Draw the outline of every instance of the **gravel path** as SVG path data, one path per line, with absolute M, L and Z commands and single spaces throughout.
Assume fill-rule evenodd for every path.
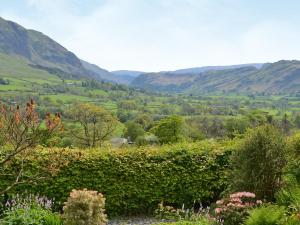
M 115 219 L 109 220 L 108 225 L 147 225 L 158 224 L 162 222 L 167 222 L 164 220 L 158 221 L 157 219 L 153 218 L 146 218 L 148 217 L 140 218 L 141 217 L 137 218 Z

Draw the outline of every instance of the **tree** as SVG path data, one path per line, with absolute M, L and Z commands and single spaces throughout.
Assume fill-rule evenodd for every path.
M 118 120 L 110 113 L 101 107 L 89 104 L 78 104 L 73 107 L 69 113 L 71 118 L 73 119 L 75 123 L 79 125 L 80 129 L 78 131 L 78 126 L 71 130 L 72 135 L 80 141 L 84 146 L 91 147 L 95 147 L 99 144 L 101 146 L 105 140 L 113 134 L 116 129 L 118 124 Z
M 288 134 L 290 130 L 291 126 L 291 124 L 289 120 L 288 121 L 288 117 L 286 113 L 285 113 L 282 119 L 281 123 L 281 127 L 285 134 Z
M 298 128 L 300 128 L 300 114 L 297 114 L 294 120 L 295 126 Z
M 28 182 L 32 182 L 38 179 L 37 175 L 27 174 L 25 170 L 25 166 L 26 160 L 30 154 L 41 141 L 51 137 L 57 130 L 62 128 L 61 119 L 60 114 L 56 113 L 54 117 L 47 113 L 44 124 L 40 119 L 38 114 L 35 109 L 35 105 L 32 99 L 31 101 L 26 104 L 26 107 L 22 108 L 20 106 L 12 107 L 2 104 L 0 106 L 0 136 L 3 144 L 0 147 L 0 179 L 11 180 L 10 184 L 2 189 L 0 187 L 0 194 L 6 193 L 8 191 L 16 185 Z M 14 164 L 14 170 L 7 174 L 7 168 L 10 164 Z
M 274 200 L 274 194 L 281 186 L 282 174 L 282 170 L 286 163 L 285 156 L 286 145 L 285 140 L 282 134 L 278 129 L 271 125 L 264 125 L 248 131 L 247 132 L 244 138 L 239 145 L 237 150 L 233 153 L 232 160 L 233 166 L 232 191 L 248 191 L 257 194 L 258 198 L 270 201 Z
M 156 126 L 152 129 L 153 133 L 158 137 L 160 143 L 163 144 L 170 143 L 174 143 L 179 141 L 183 139 L 183 125 L 184 123 L 182 118 L 178 116 L 174 115 L 167 117 L 160 120 Z
M 130 121 L 125 124 L 126 128 L 125 135 L 125 137 L 127 137 L 131 140 L 129 141 L 134 141 L 138 138 L 136 137 L 142 136 L 140 137 L 144 136 L 145 132 L 143 128 L 142 129 L 141 125 L 132 121 Z
M 151 127 L 153 125 L 153 121 L 152 117 L 148 114 L 139 114 L 135 117 L 134 122 L 135 122 L 141 125 L 144 130 L 148 131 Z
M 250 124 L 248 120 L 246 119 L 230 118 L 232 119 L 228 119 L 225 124 L 226 132 L 227 136 L 230 138 L 235 138 L 235 137 L 245 133 L 247 128 L 251 127 L 250 126 Z

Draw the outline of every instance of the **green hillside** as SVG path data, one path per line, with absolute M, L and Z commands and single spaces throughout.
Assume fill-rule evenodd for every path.
M 55 73 L 61 77 L 66 78 L 92 78 L 92 79 L 109 81 L 117 83 L 128 83 L 128 79 L 121 76 L 115 75 L 95 65 L 93 65 L 80 59 L 74 54 L 49 37 L 40 32 L 33 30 L 29 30 L 11 21 L 4 20 L 0 16 L 0 53 L 7 54 L 7 55 L 21 57 L 27 60 L 27 62 L 42 70 L 50 71 L 51 73 Z
M 231 92 L 240 93 L 253 93 L 287 94 L 298 93 L 300 90 L 300 61 L 291 61 L 283 60 L 278 62 L 265 64 L 260 69 L 253 66 L 240 68 L 220 70 L 213 70 L 195 74 L 179 74 L 170 72 L 166 73 L 157 73 L 143 74 L 136 78 L 132 83 L 133 86 L 157 91 L 200 94 L 210 92 L 218 92 L 227 93 Z

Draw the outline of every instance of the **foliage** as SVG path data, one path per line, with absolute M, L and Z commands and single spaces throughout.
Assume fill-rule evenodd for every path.
M 256 200 L 255 197 L 256 197 L 254 193 L 246 192 L 237 192 L 239 193 L 234 193 L 229 196 L 229 198 L 227 198 L 217 201 L 217 207 L 215 210 L 215 214 L 218 221 L 222 221 L 222 225 L 229 225 L 236 224 L 234 225 L 242 224 L 247 216 L 248 216 L 248 210 L 262 203 L 260 200 Z
M 289 187 L 282 188 L 276 195 L 277 204 L 287 207 L 289 214 L 296 215 L 300 215 L 300 187 L 298 186 L 293 186 L 295 187 L 287 186 Z
M 259 199 L 274 200 L 274 194 L 282 186 L 282 171 L 285 164 L 285 156 L 286 144 L 283 135 L 274 126 L 268 125 L 264 125 L 248 131 L 236 150 L 233 155 L 232 160 L 233 167 L 232 184 L 231 188 L 234 191 L 244 190 L 255 193 Z
M 184 218 L 186 213 L 184 209 L 175 209 L 174 207 L 170 206 L 165 206 L 163 202 L 161 202 L 158 206 L 158 207 L 155 211 L 155 213 L 156 217 L 160 219 L 173 220 L 180 220 Z
M 287 155 L 288 159 L 288 163 L 285 168 L 284 172 L 285 178 L 285 186 L 295 186 L 300 185 L 300 138 L 300 134 L 296 133 L 288 138 L 287 147 L 288 150 Z
M 67 202 L 64 203 L 64 215 L 63 213 L 64 222 L 69 225 L 102 225 L 106 224 L 106 214 L 104 213 L 105 207 L 105 199 L 102 194 L 95 191 L 89 191 L 85 189 L 81 190 L 74 190 L 71 192 Z
M 81 131 L 78 132 L 77 126 L 72 132 L 73 136 L 78 139 L 84 146 L 91 147 L 96 147 L 99 143 L 100 147 L 106 139 L 112 135 L 116 128 L 118 123 L 117 119 L 109 112 L 106 110 L 104 108 L 89 104 L 79 104 L 75 105 L 69 113 L 69 115 L 74 121 L 77 124 L 81 127 Z
M 200 204 L 200 208 L 196 211 L 194 207 L 190 208 L 186 208 L 183 204 L 181 208 L 175 208 L 172 206 L 165 205 L 162 201 L 158 206 L 158 207 L 155 211 L 155 215 L 158 219 L 162 220 L 173 221 L 182 221 L 179 224 L 185 223 L 190 224 L 190 223 L 197 224 L 201 223 L 206 224 L 211 224 L 216 223 L 216 219 L 210 216 L 209 211 L 211 210 L 208 208 L 203 208 Z
M 175 206 L 180 206 L 184 203 L 187 207 L 191 207 L 196 202 L 208 203 L 219 196 L 219 195 L 227 186 L 227 174 L 229 156 L 231 147 L 231 143 L 218 144 L 216 143 L 201 142 L 192 144 L 184 143 L 173 145 L 168 145 L 157 147 L 151 146 L 140 148 L 121 149 L 96 151 L 59 149 L 44 149 L 40 156 L 32 160 L 32 167 L 34 168 L 49 158 L 52 158 L 51 153 L 56 152 L 61 158 L 66 160 L 64 168 L 62 168 L 52 177 L 51 181 L 41 181 L 38 186 L 28 185 L 21 187 L 15 191 L 22 191 L 28 189 L 56 199 L 56 203 L 58 204 L 66 201 L 67 195 L 72 189 L 79 189 L 86 188 L 100 192 L 105 193 L 106 201 L 106 210 L 111 215 L 146 213 L 153 212 L 159 202 L 163 201 L 171 204 Z
M 287 224 L 283 221 L 285 220 L 285 216 L 284 215 L 285 211 L 284 207 L 282 207 L 274 205 L 270 205 L 266 206 L 263 206 L 259 208 L 254 209 L 250 211 L 250 215 L 248 219 L 245 221 L 245 225 L 285 225 Z
M 5 205 L 7 209 L 4 211 L 4 215 L 2 220 L 0 220 L 0 225 L 29 225 L 27 224 L 34 225 L 62 225 L 61 219 L 59 215 L 51 212 L 52 201 L 44 197 L 35 196 L 31 195 L 24 197 L 18 196 L 18 195 L 7 201 Z
M 32 208 L 26 209 L 21 208 L 10 211 L 9 211 L 4 214 L 4 218 L 3 219 L 0 223 L 2 225 L 29 225 L 27 224 L 34 225 L 60 225 L 62 224 L 60 216 L 51 212 L 51 211 L 40 208 Z
M 130 141 L 137 141 L 135 140 L 139 137 L 143 137 L 145 133 L 144 129 L 141 126 L 141 125 L 132 121 L 128 121 L 125 125 L 126 125 L 126 130 L 124 135 L 125 137 L 130 139 Z
M 284 170 L 284 187 L 276 193 L 276 202 L 280 205 L 287 207 L 289 214 L 297 217 L 300 216 L 300 172 L 299 168 L 300 162 L 300 136 L 298 132 L 296 134 L 288 138 L 287 147 L 288 151 L 287 152 L 288 163 Z
M 183 119 L 178 116 L 174 115 L 165 118 L 159 121 L 157 125 L 152 129 L 153 133 L 158 137 L 161 144 L 171 143 L 175 143 L 183 139 Z
M 61 121 L 61 117 L 59 113 L 55 114 L 55 116 L 51 116 L 50 113 L 47 113 L 44 124 L 40 120 L 39 116 L 35 109 L 35 105 L 32 99 L 31 101 L 26 104 L 26 107 L 22 108 L 20 106 L 12 107 L 4 104 L 0 105 L 0 136 L 4 146 L 0 146 L 0 179 L 7 179 L 12 181 L 0 190 L 0 195 L 8 191 L 13 187 L 21 183 L 34 181 L 37 177 L 30 174 L 25 174 L 24 165 L 29 153 L 33 149 L 42 141 L 50 138 L 53 133 L 62 128 Z M 13 163 L 14 163 L 15 170 L 10 174 L 6 173 L 6 167 Z M 18 163 L 14 162 L 18 158 Z M 43 124 L 44 128 L 41 128 Z

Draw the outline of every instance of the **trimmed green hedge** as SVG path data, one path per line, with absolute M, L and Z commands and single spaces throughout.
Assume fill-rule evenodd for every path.
M 151 213 L 161 201 L 180 207 L 183 203 L 187 206 L 192 205 L 194 201 L 208 203 L 217 199 L 219 194 L 226 188 L 226 172 L 228 167 L 230 151 L 228 145 L 222 145 L 214 143 L 202 142 L 195 144 L 190 144 L 186 143 L 161 147 L 150 147 L 133 149 L 97 150 L 46 149 L 40 150 L 39 157 L 34 159 L 32 163 L 32 168 L 44 163 L 51 158 L 52 151 L 60 154 L 60 160 L 63 159 L 64 167 L 48 181 L 39 182 L 37 186 L 22 186 L 18 191 L 28 188 L 30 192 L 37 192 L 42 195 L 55 199 L 59 206 L 64 202 L 72 189 L 79 189 L 86 188 L 92 190 L 96 190 L 104 194 L 106 198 L 106 209 L 109 215 Z

